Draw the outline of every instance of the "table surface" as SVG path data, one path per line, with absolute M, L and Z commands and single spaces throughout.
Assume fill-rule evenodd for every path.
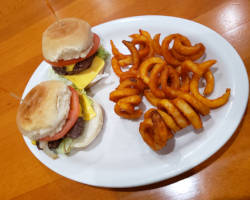
M 20 96 L 33 72 L 43 59 L 41 52 L 41 35 L 45 28 L 55 20 L 44 0 L 10 0 L 0 2 L 0 52 L 1 58 L 0 81 L 0 131 L 0 145 L 2 152 L 0 159 L 0 200 L 11 199 L 82 199 L 86 197 L 90 199 L 198 199 L 225 199 L 229 200 L 250 199 L 250 120 L 249 105 L 242 121 L 232 137 L 220 150 L 206 161 L 185 173 L 173 178 L 151 185 L 136 188 L 112 189 L 94 187 L 78 183 L 67 179 L 55 173 L 42 164 L 34 157 L 25 144 L 15 124 L 15 120 L 18 104 L 17 100 L 3 90 L 10 91 Z M 206 0 L 156 0 L 152 1 L 146 0 L 88 0 L 50 0 L 51 4 L 59 17 L 77 17 L 85 19 L 93 26 L 111 20 L 124 17 L 153 14 L 154 15 L 165 15 L 186 18 L 202 24 L 216 31 L 229 41 L 237 51 L 243 60 L 249 75 L 250 65 L 250 0 L 220 0 L 216 1 Z

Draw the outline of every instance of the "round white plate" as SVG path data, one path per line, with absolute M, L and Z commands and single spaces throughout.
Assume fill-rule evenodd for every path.
M 229 102 L 219 109 L 211 110 L 210 117 L 202 117 L 204 130 L 196 133 L 191 126 L 177 133 L 174 139 L 168 141 L 167 146 L 159 152 L 152 151 L 143 141 L 139 132 L 139 124 L 142 119 L 136 121 L 126 120 L 119 117 L 113 111 L 114 103 L 109 100 L 109 94 L 118 84 L 118 79 L 112 71 L 109 62 L 106 70 L 111 75 L 106 79 L 101 81 L 92 91 L 94 99 L 101 104 L 105 112 L 105 123 L 102 131 L 95 141 L 88 147 L 69 156 L 60 156 L 58 160 L 53 160 L 39 150 L 25 137 L 25 141 L 32 152 L 42 163 L 55 172 L 73 180 L 83 183 L 97 186 L 112 187 L 130 187 L 148 184 L 163 180 L 177 175 L 186 171 L 194 167 L 215 153 L 232 135 L 240 122 L 245 110 L 247 104 L 249 88 L 247 74 L 243 62 L 232 46 L 222 37 L 212 30 L 200 24 L 187 20 L 173 17 L 161 16 L 140 16 L 136 17 L 125 18 L 112 21 L 93 27 L 93 31 L 97 33 L 101 38 L 102 45 L 111 53 L 110 42 L 111 38 L 120 50 L 125 53 L 127 50 L 121 42 L 123 40 L 129 40 L 128 34 L 138 33 L 139 29 L 147 30 L 152 35 L 157 33 L 161 33 L 161 39 L 169 34 L 176 33 L 180 33 L 188 37 L 192 43 L 201 42 L 206 46 L 206 60 L 216 58 L 217 62 L 213 67 L 215 78 L 215 90 L 211 98 L 219 96 L 224 92 L 226 88 L 231 88 L 231 96 Z M 32 76 L 24 92 L 23 98 L 30 89 L 40 82 L 48 79 L 48 71 L 50 66 L 43 61 Z M 148 107 L 150 106 L 144 98 L 143 103 Z

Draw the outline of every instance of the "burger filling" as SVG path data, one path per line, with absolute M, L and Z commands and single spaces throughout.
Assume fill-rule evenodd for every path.
M 95 56 L 97 55 L 95 54 L 86 59 L 82 61 L 78 62 L 75 64 L 70 65 L 61 67 L 52 66 L 53 69 L 57 74 L 62 75 L 70 75 L 77 74 L 89 68 L 91 65 Z
M 56 158 L 56 154 L 52 154 L 54 152 L 62 154 L 66 154 L 70 152 L 71 150 L 71 145 L 74 139 L 78 138 L 83 133 L 85 120 L 86 121 L 93 119 L 96 115 L 96 114 L 92 106 L 92 102 L 88 97 L 84 91 L 81 91 L 77 98 L 80 100 L 77 100 L 79 104 L 80 110 L 76 121 L 74 124 L 66 134 L 62 137 L 58 139 L 50 141 L 47 142 L 47 145 L 43 144 L 47 141 L 34 141 L 34 143 L 37 147 L 39 150 L 43 150 L 46 151 L 45 153 L 49 154 L 53 155 L 53 156 L 50 157 L 55 158 Z M 74 90 L 72 87 L 71 90 L 73 89 Z
M 65 138 L 61 138 L 57 140 L 53 141 L 49 141 L 48 144 L 49 149 L 54 150 L 52 149 L 57 149 L 62 141 L 63 139 L 68 137 L 74 139 L 78 138 L 81 134 L 83 132 L 84 126 L 84 122 L 83 117 L 78 117 L 78 118 L 75 124 L 74 125 L 66 135 L 66 136 L 63 137 Z

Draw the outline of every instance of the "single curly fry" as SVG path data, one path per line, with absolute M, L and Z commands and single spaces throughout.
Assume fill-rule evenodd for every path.
M 122 41 L 124 45 L 128 48 L 131 54 L 132 60 L 132 68 L 131 66 L 130 70 L 137 70 L 139 66 L 140 60 L 139 55 L 137 51 L 137 50 L 132 42 L 129 42 L 124 40 Z
M 139 131 L 143 139 L 152 149 L 156 151 L 162 149 L 166 144 L 168 140 L 169 139 L 173 137 L 172 133 L 169 130 L 165 124 L 164 121 L 159 113 L 155 110 L 154 109 L 151 113 L 151 117 L 150 118 L 146 118 L 142 123 L 140 123 Z
M 138 106 L 141 102 L 141 97 L 138 95 L 134 95 L 132 96 L 128 96 L 123 98 L 119 100 L 118 101 L 115 106 L 115 110 L 116 114 L 124 118 L 131 119 L 135 119 L 139 118 L 142 114 L 142 110 L 138 109 L 135 110 L 135 106 Z
M 147 59 L 142 62 L 139 68 L 139 74 L 141 78 L 144 82 L 144 83 L 149 84 L 150 79 L 149 74 L 150 74 L 150 70 L 152 69 L 155 64 L 161 64 L 165 63 L 165 61 L 159 57 L 152 57 Z
M 230 96 L 230 90 L 231 89 L 227 88 L 225 93 L 222 96 L 215 99 L 208 99 L 200 94 L 198 86 L 199 85 L 199 81 L 200 77 L 198 75 L 194 74 L 193 74 L 190 85 L 190 89 L 192 94 L 201 102 L 210 108 L 217 108 L 227 103 Z
M 179 53 L 178 53 L 173 47 L 170 51 L 173 56 L 177 59 L 182 62 L 183 61 L 187 60 L 191 60 L 193 61 L 197 60 L 201 57 L 202 57 L 205 51 L 205 47 L 202 43 L 201 46 L 201 47 L 199 51 L 195 54 L 190 56 L 186 56 Z
M 185 60 L 181 65 L 183 71 L 192 72 L 200 76 L 204 76 L 202 75 L 207 72 L 212 65 L 216 63 L 216 60 L 209 60 L 204 62 L 200 64 L 194 63 L 193 61 L 189 60 Z
M 147 110 L 144 115 L 144 119 L 151 118 L 152 117 L 152 113 L 157 109 L 154 108 L 150 108 L 152 109 Z
M 153 37 L 153 48 L 156 54 L 161 55 L 162 55 L 161 50 L 161 46 L 159 42 L 160 38 L 160 35 L 162 34 L 159 33 L 157 34 Z
M 140 46 L 140 48 L 138 52 L 141 59 L 144 59 L 142 58 L 147 57 L 151 49 L 150 50 L 150 45 L 148 41 L 147 37 L 143 36 L 145 35 L 135 34 L 131 34 L 133 35 L 128 36 L 132 38 L 132 42 L 135 46 L 135 44 L 139 44 Z
M 178 92 L 178 95 L 177 96 L 183 99 L 188 103 L 198 112 L 204 116 L 209 114 L 210 112 L 210 108 L 201 102 L 197 99 L 191 94 L 183 92 Z
M 144 94 L 147 99 L 152 105 L 157 106 L 158 103 L 161 99 L 154 96 L 152 92 L 150 91 L 152 90 L 144 90 Z
M 147 46 L 149 47 L 149 51 L 147 56 L 145 57 L 150 57 L 154 56 L 154 52 L 153 41 L 150 34 L 146 31 L 140 29 L 139 31 L 141 35 L 145 36 L 147 40 Z
M 111 48 L 112 48 L 112 52 L 115 58 L 116 57 L 118 59 L 124 59 L 128 57 L 129 57 L 129 55 L 125 55 L 119 52 L 119 51 L 112 40 L 110 40 Z
M 120 81 L 120 85 L 115 89 L 131 88 L 133 88 L 138 89 L 137 82 L 133 81 L 131 80 L 133 79 L 127 79 L 123 80 L 121 83 Z
M 138 89 L 132 88 L 120 88 L 122 89 L 117 89 L 111 92 L 109 98 L 111 101 L 116 102 L 120 99 L 126 97 L 134 95 L 136 95 L 140 94 L 140 91 Z
M 140 47 L 138 51 L 140 58 L 142 59 L 148 55 L 149 51 L 150 50 L 148 46 L 144 46 L 143 48 L 143 45 L 140 45 Z
M 209 69 L 204 75 L 205 81 L 206 79 L 206 84 L 205 88 L 203 92 L 204 95 L 208 95 L 212 93 L 214 89 L 214 78 L 213 74 Z
M 157 110 L 163 119 L 169 129 L 175 133 L 176 132 L 180 130 L 181 129 L 177 124 L 175 121 L 170 115 L 163 111 L 159 109 L 157 109 Z
M 202 45 L 201 43 L 197 44 L 196 44 L 193 46 L 185 46 L 179 37 L 177 37 L 176 39 L 175 37 L 173 48 L 174 49 L 179 53 L 186 56 L 194 55 L 195 54 L 201 49 Z
M 181 85 L 180 90 L 184 92 L 189 92 L 190 88 L 190 81 L 189 74 L 186 72 L 182 72 L 181 75 Z
M 160 74 L 163 70 L 165 66 L 164 64 L 156 64 L 152 70 L 150 76 L 149 87 L 154 95 L 155 96 L 159 98 L 164 98 L 166 96 L 162 89 L 159 88 L 158 79 L 159 81 Z
M 118 61 L 114 56 L 111 60 L 111 63 L 113 70 L 116 74 L 118 76 L 121 78 L 126 77 L 137 77 L 137 72 L 132 70 L 127 71 L 123 72 L 120 67 Z
M 180 78 L 179 74 L 172 66 L 168 65 L 167 68 L 168 66 L 168 74 L 170 81 L 170 87 L 174 89 L 179 89 L 180 87 Z
M 134 88 L 139 90 L 140 92 L 144 92 L 143 91 L 146 87 L 146 86 L 143 81 L 139 78 L 129 78 L 127 79 L 126 79 L 120 82 L 120 84 L 116 89 L 130 88 Z
M 127 66 L 132 64 L 133 60 L 132 62 L 132 57 L 131 56 L 127 56 L 129 57 L 118 60 L 119 66 L 123 67 L 127 67 Z
M 164 58 L 167 63 L 173 65 L 173 66 L 177 66 L 181 64 L 181 62 L 173 56 L 172 55 L 169 49 L 169 45 L 173 39 L 175 39 L 180 34 L 172 34 L 170 35 L 165 37 L 162 43 L 161 50 L 162 54 Z
M 170 67 L 166 67 L 166 69 L 165 67 L 161 74 L 160 79 L 162 89 L 164 92 L 166 96 L 166 97 L 171 98 L 169 99 L 176 98 L 178 95 L 179 91 L 176 89 L 169 86 L 168 87 L 168 83 L 169 73 Z
M 178 125 L 182 128 L 188 127 L 189 123 L 186 119 L 176 107 L 171 101 L 167 99 L 162 99 L 164 100 L 159 101 L 158 106 L 159 109 L 163 109 L 163 110 L 167 111 L 167 113 L 173 117 Z
M 196 129 L 201 129 L 202 127 L 202 122 L 199 115 L 195 112 L 191 106 L 182 99 L 181 98 L 177 98 L 171 101 L 174 103 L 174 104 L 184 115 L 191 123 L 195 130 Z

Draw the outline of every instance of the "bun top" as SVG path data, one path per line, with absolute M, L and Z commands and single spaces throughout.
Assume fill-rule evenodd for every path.
M 68 115 L 70 107 L 71 92 L 69 88 L 61 81 L 52 80 L 54 81 L 49 81 L 43 82 L 38 85 L 31 90 L 26 96 L 23 101 L 20 105 L 18 109 L 17 116 L 17 124 L 19 129 L 22 134 L 29 137 L 30 139 L 35 140 L 48 136 L 52 136 L 56 133 L 60 131 L 64 125 Z
M 57 21 L 48 27 L 44 32 L 42 38 L 42 50 L 44 58 L 52 62 L 56 62 L 59 60 L 69 60 L 78 58 L 82 57 L 83 59 L 88 53 L 91 49 L 93 45 L 93 34 L 91 30 L 91 26 L 86 22 L 80 19 L 74 18 L 65 18 Z

